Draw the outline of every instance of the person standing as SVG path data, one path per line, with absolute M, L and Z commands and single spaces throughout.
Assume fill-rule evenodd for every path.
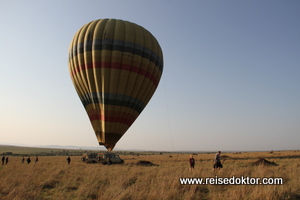
M 25 159 L 23 155 L 21 162 L 21 164 L 24 164 Z
M 220 170 L 220 168 L 224 168 L 223 167 L 221 163 L 221 158 L 220 154 L 221 156 L 221 151 L 217 151 L 219 152 L 215 155 L 214 161 L 214 165 L 213 168 L 216 169 Z
M 191 155 L 189 159 L 190 169 L 190 171 L 193 171 L 194 170 L 195 160 L 193 157 L 193 155 Z
M 27 158 L 27 162 L 29 165 L 31 161 L 30 156 Z
M 5 164 L 8 164 L 9 158 L 8 160 L 8 155 L 5 160 Z
M 69 155 L 67 159 L 66 159 L 68 163 L 69 165 L 71 161 L 71 159 Z
M 4 165 L 5 159 L 4 154 L 2 157 L 2 165 Z
M 39 162 L 38 161 L 38 157 L 36 155 L 35 163 Z
M 111 164 L 111 160 L 109 156 L 107 159 L 107 164 L 110 165 Z

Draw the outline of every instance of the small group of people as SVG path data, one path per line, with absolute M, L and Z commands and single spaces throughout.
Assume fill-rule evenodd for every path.
M 30 165 L 31 161 L 30 155 L 26 160 L 28 165 L 29 163 Z M 21 164 L 24 164 L 25 162 L 25 157 L 23 156 L 21 160 Z M 36 164 L 38 162 L 38 158 L 36 155 L 35 162 Z
M 6 158 L 3 154 L 2 159 L 2 165 L 7 164 L 9 160 L 7 155 L 7 157 Z
M 2 165 L 7 164 L 9 160 L 7 156 L 6 158 L 3 154 L 2 159 Z M 31 160 L 30 155 L 26 160 L 27 164 L 30 164 L 31 162 Z M 66 159 L 68 164 L 70 164 L 71 160 L 70 156 L 69 155 L 67 159 Z M 23 164 L 25 163 L 25 157 L 23 156 L 20 163 Z M 39 159 L 38 156 L 36 156 L 34 162 L 34 163 L 38 163 Z
M 215 154 L 214 161 L 213 169 L 217 169 L 219 170 L 224 167 L 223 166 L 221 163 L 221 151 L 217 151 L 219 152 Z M 195 158 L 194 160 L 193 155 L 191 155 L 189 159 L 190 169 L 190 171 L 193 171 L 194 170 L 195 162 Z

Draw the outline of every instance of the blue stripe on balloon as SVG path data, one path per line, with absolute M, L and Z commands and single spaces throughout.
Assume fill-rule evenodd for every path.
M 137 111 L 139 113 L 141 113 L 145 106 L 145 104 L 141 101 L 133 97 L 125 95 L 109 93 L 101 93 L 96 92 L 92 93 L 85 93 L 82 97 L 81 95 L 81 100 L 85 108 L 87 105 L 94 104 L 100 104 L 121 106 L 133 109 Z
M 70 60 L 75 56 L 78 54 L 82 54 L 85 52 L 97 50 L 103 50 L 120 51 L 133 54 L 138 55 L 144 58 L 148 59 L 152 62 L 158 67 L 161 72 L 163 71 L 163 62 L 162 58 L 158 56 L 155 52 L 151 51 L 150 49 L 138 44 L 136 44 L 132 42 L 119 40 L 105 39 L 95 39 L 93 40 L 88 40 L 73 46 L 73 47 L 69 52 L 69 58 Z

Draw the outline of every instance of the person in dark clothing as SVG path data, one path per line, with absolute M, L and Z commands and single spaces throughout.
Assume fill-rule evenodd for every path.
M 66 159 L 68 163 L 69 165 L 71 161 L 71 159 L 69 155 L 67 159 Z
M 195 160 L 193 157 L 193 155 L 191 155 L 189 159 L 190 169 L 190 171 L 193 171 L 194 170 Z
M 2 155 L 2 165 L 4 165 L 5 159 L 4 155 L 3 157 Z
M 30 164 L 31 160 L 29 156 L 27 159 L 27 163 Z
M 9 160 L 8 157 L 6 157 L 5 162 L 5 164 L 7 164 Z

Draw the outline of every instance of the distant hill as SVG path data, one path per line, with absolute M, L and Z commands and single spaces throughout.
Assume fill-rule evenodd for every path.
M 37 155 L 81 155 L 81 153 L 84 153 L 92 151 L 107 151 L 104 147 L 100 146 L 96 147 L 78 146 L 69 146 L 49 145 L 32 147 L 23 145 L 22 144 L 14 145 L 0 144 L 0 155 L 9 153 L 7 154 L 22 155 L 26 154 Z M 213 153 L 215 152 L 203 151 L 156 151 L 137 149 L 126 149 L 126 150 L 115 148 L 112 152 L 117 152 L 121 154 L 135 153 L 140 154 L 162 154 L 168 153 L 166 154 L 183 153 L 185 154 L 190 153 L 190 154 L 197 153 Z
M 67 146 L 51 145 L 35 147 L 20 146 L 14 145 L 1 145 L 0 143 L 0 155 L 22 156 L 31 155 L 47 156 L 62 155 L 76 155 L 78 156 L 83 154 L 81 153 L 93 152 L 97 151 L 98 152 L 106 152 L 107 150 L 103 147 L 96 147 L 74 146 Z M 133 150 L 121 150 L 116 148 L 112 151 L 122 155 L 127 154 L 159 154 L 159 151 L 155 151 Z
M 92 147 L 88 149 L 83 148 L 79 147 L 69 146 L 60 146 L 54 145 L 42 147 L 27 147 L 23 146 L 5 145 L 0 145 L 0 154 L 7 155 L 33 155 L 67 155 L 72 153 L 73 154 L 79 154 L 82 152 L 90 151 L 94 151 L 96 150 L 101 151 L 105 150 L 104 148 L 100 148 L 98 147 L 97 149 Z

